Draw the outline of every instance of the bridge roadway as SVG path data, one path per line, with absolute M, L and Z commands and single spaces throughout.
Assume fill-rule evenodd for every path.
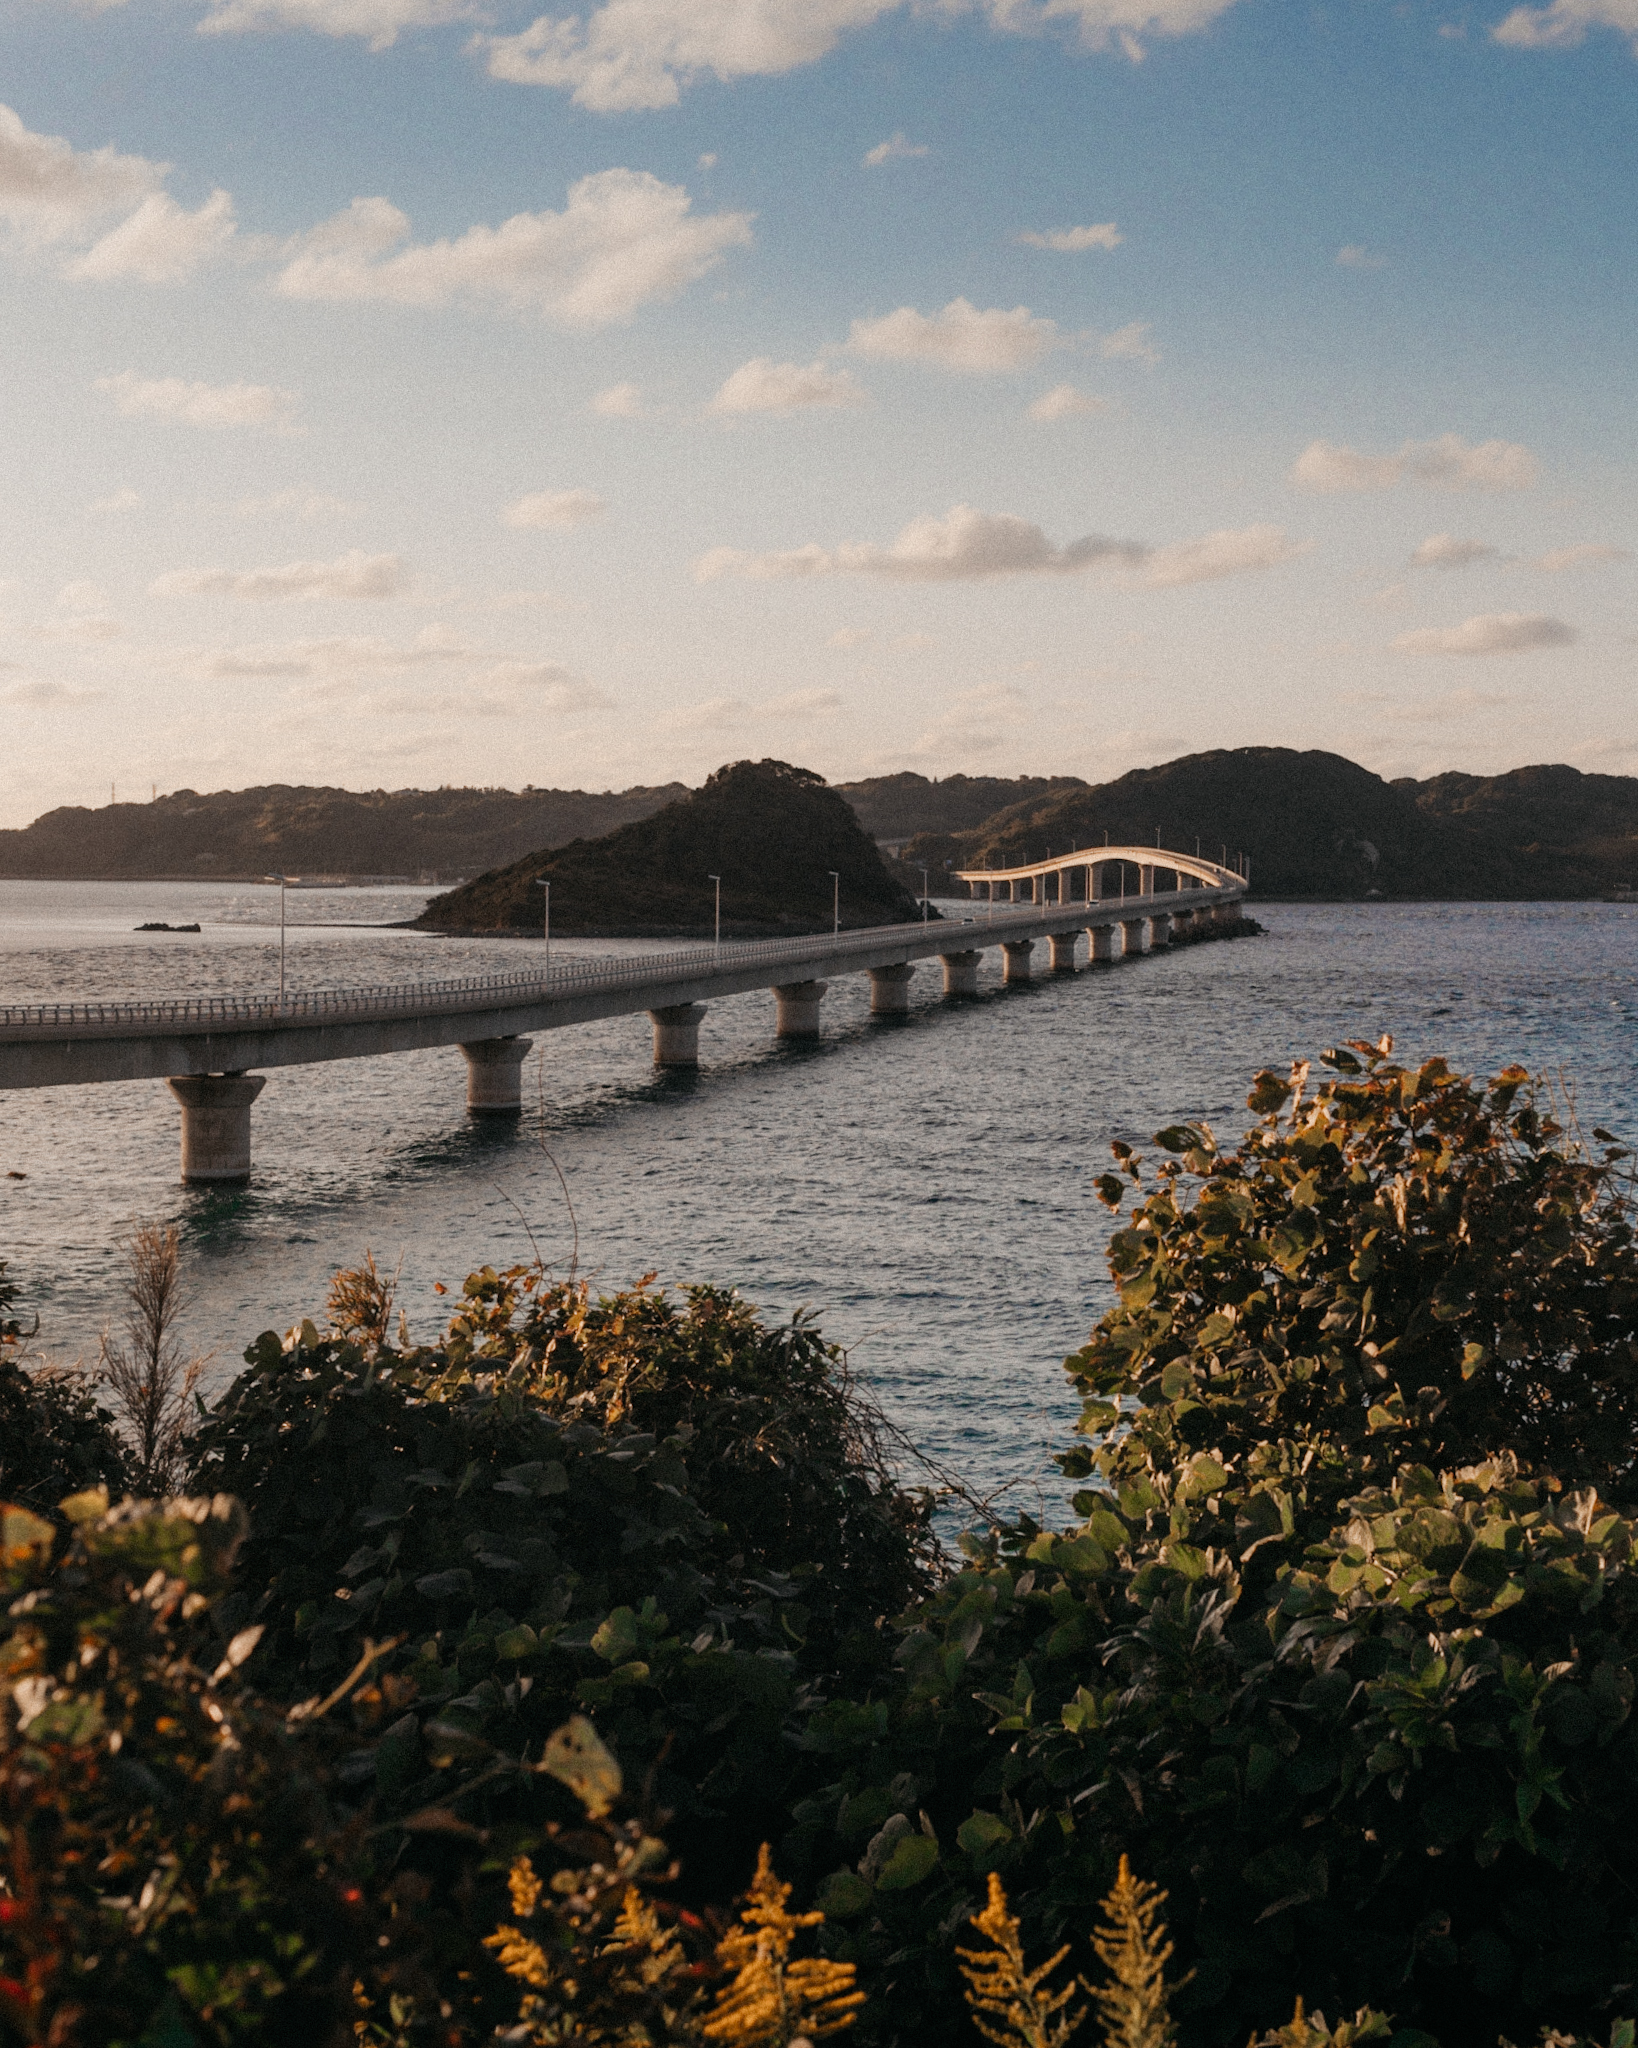
M 535 1032 L 647 1011 L 654 1022 L 654 1061 L 661 1066 L 696 1066 L 699 1028 L 709 999 L 772 988 L 779 1037 L 815 1038 L 828 977 L 868 971 L 876 1015 L 906 1011 L 915 962 L 941 957 L 946 995 L 977 993 L 981 952 L 1000 944 L 1007 984 L 1029 980 L 1035 943 L 1048 940 L 1054 970 L 1073 968 L 1079 932 L 1089 932 L 1093 960 L 1116 960 L 1169 944 L 1174 927 L 1239 920 L 1245 884 L 1232 871 L 1168 854 L 1179 889 L 1093 899 L 1058 900 L 1029 867 L 985 878 L 1038 892 L 1036 901 L 974 903 L 973 915 L 790 939 L 730 943 L 613 960 L 576 960 L 536 973 L 342 990 L 292 992 L 284 999 L 243 996 L 0 1007 L 0 1090 L 166 1078 L 182 1109 L 182 1178 L 190 1182 L 243 1181 L 250 1171 L 250 1105 L 266 1083 L 259 1069 L 460 1045 L 468 1066 L 467 1108 L 474 1114 L 517 1114 L 522 1104 L 521 1070 Z M 1155 849 L 1100 851 L 1100 860 L 1155 860 Z

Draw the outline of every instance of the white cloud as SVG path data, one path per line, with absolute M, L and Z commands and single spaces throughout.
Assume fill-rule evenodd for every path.
M 1541 8 L 1517 6 L 1491 31 L 1495 41 L 1512 47 L 1531 49 L 1577 47 L 1591 28 L 1607 28 L 1630 37 L 1638 55 L 1638 0 L 1552 0 L 1552 4 Z
M 671 299 L 718 264 L 729 249 L 750 244 L 752 215 L 740 212 L 693 216 L 688 191 L 642 172 L 619 168 L 591 174 L 571 185 L 564 211 L 516 214 L 496 228 L 476 224 L 457 238 L 402 247 L 411 232 L 409 218 L 384 198 L 357 198 L 349 208 L 299 238 L 275 288 L 285 296 L 304 299 L 379 300 L 423 307 L 490 299 L 576 327 L 598 327 L 630 319 L 645 302 Z
M 1470 539 L 1460 539 L 1448 534 L 1438 534 L 1423 540 L 1411 554 L 1410 563 L 1412 567 L 1450 569 L 1466 567 L 1482 561 L 1499 559 L 1500 550 L 1493 545 Z
M 851 649 L 867 643 L 874 637 L 871 629 L 855 628 L 843 628 L 837 630 L 827 637 L 826 645 L 840 649 Z
M 1028 408 L 1028 417 L 1039 422 L 1052 422 L 1071 417 L 1090 415 L 1108 410 L 1110 401 L 1084 393 L 1071 383 L 1062 383 L 1035 400 Z
M 1366 271 L 1382 270 L 1386 265 L 1386 258 L 1362 245 L 1348 244 L 1338 249 L 1335 259 L 1336 266 Z
M 82 234 L 99 218 L 138 204 L 161 186 L 169 166 L 135 156 L 120 155 L 110 145 L 91 151 L 76 151 L 65 138 L 32 133 L 9 106 L 0 105 L 0 216 L 37 242 L 53 242 Z
M 1312 551 L 1313 542 L 1293 542 L 1282 527 L 1256 525 L 1246 528 L 1217 530 L 1197 538 L 1159 546 L 1150 552 L 1136 580 L 1150 588 L 1168 588 L 1218 579 L 1243 572 L 1274 567 Z
M 1124 239 L 1114 222 L 1041 231 L 1023 230 L 1015 237 L 1020 243 L 1045 250 L 1063 253 L 1076 253 L 1095 248 L 1113 251 Z
M 1478 656 L 1569 646 L 1577 639 L 1574 630 L 1566 623 L 1550 616 L 1510 613 L 1471 616 L 1458 627 L 1424 629 L 1399 635 L 1392 644 L 1395 650 L 1410 653 Z
M 233 204 L 229 192 L 219 188 L 195 211 L 189 214 L 167 192 L 152 193 L 123 221 L 66 266 L 65 275 L 74 280 L 99 282 L 130 278 L 149 283 L 179 282 L 191 275 L 200 265 L 222 252 L 237 232 Z
M 866 542 L 845 542 L 831 550 L 815 544 L 779 553 L 752 555 L 724 547 L 707 552 L 695 565 L 695 579 L 787 580 L 842 574 L 867 574 L 908 581 L 961 581 L 1022 574 L 1071 574 L 1103 569 L 1120 571 L 1128 582 L 1149 587 L 1173 587 L 1272 566 L 1306 552 L 1310 543 L 1293 543 L 1281 528 L 1262 526 L 1216 533 L 1159 547 L 1093 535 L 1056 547 L 1037 525 L 1011 514 L 991 514 L 960 504 L 942 517 L 925 516 L 908 522 L 889 548 Z
M 59 609 L 82 613 L 100 611 L 107 606 L 108 600 L 104 591 L 91 579 L 79 579 L 69 583 L 60 590 L 55 601 Z
M 526 495 L 505 509 L 501 515 L 502 523 L 512 528 L 566 531 L 602 517 L 607 509 L 606 501 L 594 492 L 580 487 Z
M 521 34 L 477 37 L 473 47 L 486 52 L 492 77 L 568 91 L 581 106 L 604 114 L 676 105 L 683 89 L 709 76 L 725 82 L 739 78 L 780 75 L 827 57 L 843 35 L 900 11 L 906 0 L 605 0 L 582 14 L 542 15 Z M 1233 4 L 1235 0 L 936 0 L 926 11 L 951 16 L 979 12 L 997 32 L 1036 36 L 1059 26 L 1077 31 L 1081 48 L 1092 52 L 1115 46 L 1136 62 L 1145 54 L 1141 37 L 1179 36 L 1203 31 Z M 300 0 L 321 13 L 366 0 Z M 236 9 L 256 0 L 217 0 Z
M 963 297 L 955 299 L 936 314 L 925 315 L 909 305 L 876 319 L 854 319 L 847 347 L 855 354 L 878 360 L 933 363 L 945 369 L 972 374 L 994 374 L 1025 368 L 1065 342 L 1054 321 L 1034 316 L 1027 307 L 978 309 Z
M 589 409 L 600 416 L 614 418 L 637 418 L 643 416 L 644 410 L 640 387 L 635 382 L 621 382 L 596 393 L 589 403 Z
M 1629 561 L 1633 558 L 1631 550 L 1613 545 L 1588 543 L 1548 551 L 1538 558 L 1535 566 L 1549 572 L 1561 572 L 1602 563 Z
M 929 146 L 912 144 L 907 139 L 903 131 L 896 131 L 890 138 L 874 146 L 863 155 L 862 162 L 865 167 L 875 168 L 883 166 L 890 160 L 926 157 L 930 153 Z
M 1397 453 L 1379 456 L 1363 454 L 1350 447 L 1315 440 L 1303 451 L 1289 473 L 1289 480 L 1300 487 L 1327 493 L 1372 491 L 1389 488 L 1403 481 L 1416 481 L 1442 489 L 1500 491 L 1526 489 L 1536 482 L 1539 468 L 1535 455 L 1524 445 L 1496 440 L 1471 445 L 1452 432 L 1424 442 L 1406 441 Z
M 843 695 L 832 689 L 814 689 L 790 693 L 757 703 L 726 696 L 704 700 L 675 714 L 668 723 L 676 731 L 718 731 L 756 723 L 805 724 L 834 714 L 843 708 Z
M 299 399 L 296 393 L 273 386 L 239 383 L 217 386 L 175 378 L 145 379 L 130 371 L 96 379 L 96 388 L 112 394 L 117 410 L 126 417 L 170 419 L 205 428 L 266 427 L 285 432 L 298 431 L 293 418 Z
M 45 708 L 58 705 L 80 704 L 98 698 L 102 693 L 94 690 L 78 689 L 50 679 L 35 679 L 12 685 L 0 694 L 0 701 L 29 708 Z
M 745 77 L 779 75 L 824 58 L 847 30 L 863 27 L 898 8 L 902 0 L 607 0 L 584 15 L 542 16 L 518 35 L 476 37 L 474 47 L 486 51 L 490 75 L 502 80 L 569 90 L 579 105 L 603 113 L 666 107 L 677 103 L 682 88 L 708 76 L 724 81 Z
M 768 358 L 754 358 L 730 374 L 711 401 L 708 410 L 714 414 L 783 413 L 814 408 L 856 407 L 867 402 L 866 394 L 846 371 L 831 371 L 822 360 L 805 367 L 792 363 L 776 363 Z
M 144 502 L 140 494 L 130 487 L 124 487 L 103 498 L 93 501 L 87 508 L 88 512 L 100 514 L 120 513 L 141 508 Z
M 1141 361 L 1152 366 L 1160 361 L 1160 354 L 1150 338 L 1150 329 L 1146 323 L 1132 322 L 1098 341 L 1098 351 L 1105 359 L 1127 359 Z
M 345 500 L 327 493 L 286 489 L 261 497 L 248 497 L 238 501 L 233 509 L 241 517 L 249 518 L 290 514 L 305 522 L 315 522 L 331 518 L 356 517 L 366 509 L 361 503 Z
M 477 19 L 479 10 L 467 0 L 210 0 L 210 10 L 197 25 L 200 34 L 228 34 L 285 30 L 304 30 L 334 38 L 362 38 L 374 52 L 390 48 L 405 30 Z
M 474 651 L 441 625 L 431 623 L 406 644 L 365 636 L 328 638 L 252 644 L 213 650 L 203 660 L 204 672 L 217 678 L 262 678 L 349 674 L 400 670 L 444 663 L 469 656 Z
M 277 567 L 241 572 L 220 568 L 168 572 L 149 586 L 153 595 L 225 595 L 247 600 L 384 599 L 400 594 L 404 581 L 404 565 L 396 554 L 369 556 L 355 548 L 331 562 L 301 561 Z

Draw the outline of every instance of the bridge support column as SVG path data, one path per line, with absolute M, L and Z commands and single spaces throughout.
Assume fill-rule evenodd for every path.
M 1151 933 L 1151 946 L 1156 949 L 1168 947 L 1171 943 L 1172 919 L 1170 913 L 1158 913 L 1150 919 Z
M 1130 957 L 1146 954 L 1151 950 L 1150 925 L 1147 917 L 1122 920 L 1124 936 L 1124 957 Z
M 1091 961 L 1097 963 L 1110 963 L 1122 957 L 1123 947 L 1123 928 L 1119 923 L 1088 928 Z
M 1010 986 L 1029 982 L 1031 978 L 1031 964 L 1034 942 L 1027 939 L 1003 941 L 1004 968 L 1003 977 L 1005 985 Z
M 820 1036 L 820 1006 L 829 984 L 821 979 L 774 986 L 776 1001 L 776 1036 L 782 1039 L 814 1039 Z
M 1194 929 L 1195 914 L 1192 909 L 1172 913 L 1172 940 L 1186 940 L 1191 937 Z
M 698 1066 L 698 1041 L 700 1024 L 707 1012 L 704 1004 L 681 1004 L 654 1009 L 649 1012 L 654 1030 L 654 1065 L 667 1068 L 693 1068 Z
M 908 1012 L 910 989 L 914 968 L 908 962 L 870 968 L 871 990 L 871 1013 L 875 1015 L 901 1015 Z
M 979 967 L 982 955 L 978 949 L 941 955 L 943 971 L 943 993 L 947 996 L 978 994 Z
M 1077 946 L 1079 935 L 1077 931 L 1049 936 L 1051 970 L 1056 973 L 1071 973 L 1075 971 Z
M 184 1184 L 230 1184 L 248 1181 L 251 1170 L 250 1109 L 265 1085 L 265 1076 L 230 1073 L 219 1075 L 198 1075 L 169 1078 L 167 1085 L 182 1108 L 181 1177 Z
M 461 1044 L 467 1067 L 466 1105 L 469 1116 L 517 1115 L 522 1111 L 522 1065 L 534 1045 L 532 1040 L 517 1035 Z

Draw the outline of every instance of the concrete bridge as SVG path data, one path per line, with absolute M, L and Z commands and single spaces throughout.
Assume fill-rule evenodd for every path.
M 664 1068 L 697 1066 L 700 1027 L 710 999 L 763 989 L 774 993 L 777 1037 L 816 1038 L 829 978 L 868 972 L 874 1015 L 906 1012 L 917 962 L 940 959 L 945 996 L 977 994 L 983 952 L 1000 946 L 1008 986 L 1031 979 L 1035 946 L 1047 942 L 1053 972 L 1073 971 L 1083 931 L 1092 961 L 1111 962 L 1148 953 L 1191 927 L 1238 926 L 1246 883 L 1232 869 L 1151 849 L 1105 848 L 1095 854 L 960 877 L 988 889 L 969 917 L 677 950 L 621 960 L 577 960 L 530 973 L 260 997 L 248 996 L 0 1007 L 0 1090 L 164 1078 L 181 1106 L 182 1178 L 187 1183 L 239 1182 L 250 1175 L 250 1106 L 266 1084 L 260 1069 L 458 1045 L 466 1059 L 468 1111 L 475 1115 L 516 1115 L 522 1107 L 522 1068 L 535 1032 L 646 1011 L 653 1022 L 653 1061 Z M 1135 893 L 1097 894 L 1120 862 L 1142 869 Z

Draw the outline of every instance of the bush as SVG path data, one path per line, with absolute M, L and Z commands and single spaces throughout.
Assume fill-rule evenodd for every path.
M 905 1620 L 896 1693 L 819 1714 L 806 1738 L 829 1782 L 800 1805 L 789 1846 L 854 1923 L 847 1952 L 887 1980 L 873 2010 L 878 2039 L 912 2040 L 934 2010 L 955 2030 L 949 1931 L 990 1869 L 1003 1872 L 1033 1943 L 1076 1940 L 1122 1849 L 1170 1890 L 1180 1957 L 1196 1974 L 1175 2005 L 1187 2041 L 1219 2043 L 1280 2022 L 1298 1994 L 1328 2012 L 1375 2004 L 1461 2048 L 1544 2021 L 1578 2025 L 1633 2008 L 1638 1932 L 1625 1865 L 1638 1814 L 1638 1754 L 1631 1723 L 1638 1622 L 1630 1498 L 1638 1264 L 1610 1153 L 1595 1163 L 1570 1147 L 1515 1068 L 1478 1089 L 1435 1063 L 1407 1072 L 1380 1046 L 1343 1049 L 1318 1097 L 1264 1075 L 1251 1098 L 1263 1121 L 1231 1155 L 1197 1125 L 1160 1134 L 1173 1159 L 1112 1248 L 1122 1298 L 1069 1368 L 1086 1392 L 1077 1527 L 1055 1536 L 1025 1519 L 969 1542 L 969 1565 Z
M 880 1620 L 925 1587 L 923 1511 L 892 1488 L 838 1378 L 838 1361 L 804 1323 L 771 1332 L 733 1295 L 693 1289 L 681 1308 L 641 1289 L 602 1301 L 526 1272 L 473 1275 L 442 1341 L 424 1350 L 392 1350 L 374 1335 L 361 1344 L 305 1325 L 284 1342 L 267 1334 L 194 1440 L 195 1485 L 242 1497 L 252 1518 L 224 1625 L 265 1627 L 254 1670 L 261 1689 L 286 1702 L 328 1687 L 371 1643 L 387 1645 L 378 1668 L 404 1695 L 393 1723 L 347 1766 L 382 1816 L 407 1817 L 432 1801 L 480 1829 L 535 1812 L 517 1763 L 573 1712 L 590 1714 L 629 1778 L 671 1813 L 694 1887 L 720 1897 L 742 1880 L 746 1847 L 779 1828 L 795 1759 L 782 1731 L 806 1689 L 843 1675 L 868 1684 L 883 1662 Z
M 373 1863 L 367 1838 L 332 1812 L 324 1788 L 336 1738 L 317 1719 L 293 1726 L 244 1695 L 241 1668 L 253 1637 L 221 1645 L 210 1627 L 209 1600 L 220 1591 L 245 1526 L 242 1508 L 227 1499 L 131 1504 L 109 1511 L 100 1495 L 69 1500 L 70 1542 L 51 1523 L 13 1506 L 0 1510 L 0 1574 L 9 1606 L 0 1626 L 0 1853 L 7 1891 L 0 1905 L 0 2042 L 114 2048 L 116 2044 L 290 2042 L 337 2048 L 353 2039 L 355 1988 L 382 2001 L 430 1989 L 400 1909 L 414 1896 Z
M 0 1497 L 51 1517 L 62 1497 L 101 1485 L 118 1494 L 128 1481 L 128 1459 L 112 1414 L 98 1403 L 79 1374 L 55 1368 L 28 1369 L 20 1361 L 26 1332 L 15 1312 L 16 1290 L 0 1261 Z

